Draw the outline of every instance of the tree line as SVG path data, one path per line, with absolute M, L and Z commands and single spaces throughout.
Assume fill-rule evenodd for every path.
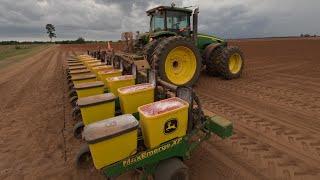
M 52 42 L 50 41 L 0 41 L 0 45 L 15 45 L 32 44 L 76 44 L 93 43 L 105 43 L 108 41 L 90 41 L 83 39 L 85 38 L 79 37 L 78 39 L 74 40 L 65 40 Z

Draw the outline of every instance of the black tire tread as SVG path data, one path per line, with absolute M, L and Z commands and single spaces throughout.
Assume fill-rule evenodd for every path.
M 152 55 L 156 47 L 159 43 L 161 40 L 161 38 L 157 39 L 155 39 L 144 46 L 143 50 L 143 54 L 147 56 L 147 59 L 149 63 L 151 63 Z
M 219 65 L 217 66 L 219 73 L 224 79 L 229 80 L 233 79 L 238 78 L 241 76 L 243 68 L 244 68 L 244 56 L 242 52 L 239 47 L 235 46 L 229 46 L 225 48 L 224 48 L 218 57 Z M 236 74 L 231 73 L 229 69 L 229 58 L 233 53 L 237 53 L 241 56 L 242 60 L 242 66 L 239 72 Z
M 82 137 L 82 131 L 84 127 L 84 125 L 82 121 L 80 121 L 76 123 L 73 128 L 73 134 L 76 139 L 81 139 Z M 81 132 L 78 131 L 81 130 Z
M 206 72 L 210 75 L 214 76 L 218 76 L 219 74 L 219 72 L 217 67 L 219 63 L 219 61 L 217 61 L 219 54 L 221 54 L 221 53 L 223 49 L 224 48 L 220 46 L 218 47 L 211 52 L 210 56 L 206 61 Z

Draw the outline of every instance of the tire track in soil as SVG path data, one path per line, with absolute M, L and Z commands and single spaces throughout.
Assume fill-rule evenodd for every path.
M 37 177 L 41 179 L 51 177 L 57 178 L 61 176 L 65 178 L 71 176 L 66 172 L 70 167 L 66 167 L 63 160 L 63 155 L 60 150 L 62 148 L 61 144 L 63 140 L 59 136 L 62 123 L 58 116 L 60 113 L 59 108 L 66 102 L 57 102 L 58 97 L 60 97 L 64 94 L 59 93 L 60 89 L 58 85 L 61 81 L 61 77 L 57 73 L 62 76 L 62 69 L 57 68 L 57 64 L 60 64 L 59 60 L 62 55 L 55 49 L 41 57 L 41 63 L 34 63 L 27 80 L 19 92 L 9 99 L 16 103 L 13 108 L 7 109 L 9 115 L 7 121 L 11 124 L 3 124 L 1 131 L 6 131 L 7 136 L 3 142 L 7 147 L 1 150 L 2 155 L 11 154 L 15 154 L 15 157 L 6 156 L 2 159 L 5 167 L 6 173 L 1 173 L 0 178 L 19 179 L 25 178 L 27 179 Z M 17 141 L 8 141 L 14 136 Z M 11 79 L 12 82 L 17 79 Z M 23 139 L 23 143 L 22 141 L 17 139 Z M 22 84 L 15 84 L 18 86 Z M 23 151 L 21 152 L 22 147 Z
M 230 91 L 231 88 L 225 89 L 219 89 L 215 87 L 205 87 L 197 86 L 197 90 L 207 89 L 211 89 L 211 91 L 201 91 L 210 94 L 219 94 L 220 102 L 223 98 L 227 103 L 238 103 L 238 108 L 242 108 L 244 110 L 249 109 L 253 112 L 259 113 L 259 115 L 276 122 L 282 123 L 284 125 L 289 125 L 289 124 L 297 129 L 308 131 L 313 132 L 311 133 L 319 134 L 319 127 L 309 123 L 310 122 L 314 122 L 318 125 L 318 121 L 302 111 L 298 112 L 290 111 L 285 107 L 281 108 L 276 104 L 269 104 L 264 101 L 259 101 L 259 99 L 255 99 L 249 96 L 241 96 L 241 94 Z M 307 121 L 301 121 L 301 119 L 305 119 Z M 241 89 L 240 85 L 237 89 Z M 228 96 L 224 95 L 228 93 Z
M 308 73 L 316 68 L 317 58 L 300 54 L 294 55 L 289 53 L 285 56 L 279 54 L 288 51 L 288 46 L 281 45 L 282 49 L 271 58 L 266 52 L 260 51 L 257 46 L 249 46 L 244 49 L 256 54 L 254 48 L 260 53 L 253 58 L 248 56 L 244 76 L 238 80 L 226 81 L 202 75 L 195 89 L 199 96 L 204 107 L 233 121 L 235 134 L 230 139 L 222 140 L 215 136 L 201 146 L 200 155 L 197 151 L 188 166 L 195 167 L 193 178 L 203 177 L 210 180 L 216 173 L 218 178 L 229 179 L 320 179 L 320 138 L 319 127 L 320 104 L 319 85 L 320 81 L 316 72 Z M 226 168 L 209 168 L 218 166 L 214 163 L 221 164 L 226 164 Z M 312 52 L 312 48 L 318 49 L 318 46 L 305 46 L 305 48 Z M 211 160 L 212 155 L 218 162 Z M 296 52 L 292 47 L 290 52 Z M 206 171 L 211 173 L 203 175 Z M 233 163 L 224 163 L 229 161 Z
M 260 105 L 263 103 L 277 107 L 284 109 L 289 112 L 297 114 L 297 116 L 301 117 L 308 118 L 311 123 L 310 125 L 319 124 L 317 127 L 320 127 L 320 123 L 317 119 L 320 115 L 320 105 L 319 101 L 315 101 L 315 99 L 319 98 L 318 96 L 310 98 L 306 95 L 304 96 L 300 94 L 296 94 L 300 97 L 290 98 L 290 92 L 288 91 L 282 92 L 282 93 L 275 88 L 267 88 L 263 85 L 258 85 L 258 86 L 254 83 L 247 84 L 241 83 L 232 84 L 227 82 L 220 81 L 214 84 L 214 90 L 220 90 L 227 91 L 230 95 L 232 94 L 235 96 L 245 97 L 251 100 L 256 100 L 261 101 Z M 198 87 L 201 88 L 204 84 L 199 83 Z M 290 106 L 290 109 L 286 108 Z
M 35 94 L 34 90 L 37 90 L 37 85 L 39 84 L 39 80 L 38 75 L 42 73 L 46 68 L 48 64 L 42 58 L 42 57 L 47 54 L 43 54 L 36 59 L 30 64 L 40 68 L 32 68 L 23 75 L 24 70 L 17 68 L 16 70 L 19 75 L 15 76 L 11 76 L 10 83 L 6 84 L 15 90 L 14 94 L 10 94 L 6 97 L 8 100 L 7 104 L 5 105 L 3 109 L 5 116 L 6 121 L 4 123 L 2 120 L 3 125 L 1 131 L 7 132 L 6 136 L 4 139 L 5 143 L 7 146 L 5 150 L 7 153 L 12 150 L 17 153 L 16 157 L 9 157 L 5 156 L 7 161 L 3 162 L 15 162 L 24 160 L 32 162 L 30 155 L 33 150 L 31 146 L 37 146 L 36 141 L 32 141 L 25 145 L 24 149 L 27 151 L 23 155 L 16 152 L 23 146 L 20 141 L 9 141 L 8 138 L 15 136 L 16 139 L 20 138 L 23 139 L 28 138 L 32 138 L 37 139 L 37 130 L 33 129 L 37 122 L 30 122 L 30 118 L 40 115 L 29 112 L 33 111 L 32 105 L 38 103 L 35 98 L 33 98 Z M 22 168 L 18 166 L 13 166 L 9 168 L 13 171 L 17 171 L 12 176 L 20 176 Z M 53 52 L 48 52 L 50 57 L 53 57 Z M 9 160 L 13 158 L 17 160 Z M 31 167 L 26 167 L 24 168 L 28 169 Z M 4 87 L 5 90 L 9 87 Z M 21 131 L 17 131 L 20 129 Z
M 40 59 L 42 58 L 46 58 L 44 57 L 48 52 L 50 55 L 51 51 L 56 47 L 54 46 L 53 46 L 46 49 L 35 55 L 24 60 L 0 70 L 0 74 L 2 75 L 0 79 L 0 85 L 10 82 L 10 79 L 14 76 L 20 75 L 20 72 L 24 71 L 27 72 L 30 70 L 32 71 L 32 68 L 30 68 L 41 61 Z
M 219 98 L 214 98 L 206 95 L 202 92 L 199 92 L 201 96 L 207 107 L 214 108 L 221 113 L 226 113 L 231 119 L 236 119 L 237 121 L 233 120 L 235 124 L 244 124 L 248 127 L 251 127 L 256 133 L 263 132 L 267 132 L 269 138 L 273 137 L 274 142 L 280 139 L 284 140 L 280 142 L 287 142 L 287 146 L 294 145 L 298 145 L 290 148 L 296 148 L 300 149 L 302 153 L 309 150 L 308 154 L 311 158 L 315 158 L 319 159 L 320 164 L 320 154 L 317 150 L 320 146 L 317 146 L 320 135 L 314 134 L 307 130 L 303 131 L 303 129 L 293 126 L 289 126 L 285 123 L 278 122 L 278 119 L 275 121 L 271 119 L 277 119 L 270 116 L 266 116 L 261 113 L 256 113 L 260 111 L 255 111 L 249 107 L 240 107 L 238 103 L 222 100 Z M 255 112 L 256 114 L 251 113 Z
M 297 153 L 295 152 L 288 152 L 289 149 L 301 148 L 301 145 L 296 143 L 293 147 L 284 147 L 282 145 L 276 145 L 279 141 L 284 140 L 289 137 L 293 141 L 298 141 L 301 139 L 293 139 L 289 136 L 297 134 L 286 133 L 282 134 L 276 134 L 277 132 L 270 133 L 270 127 L 257 126 L 253 127 L 249 127 L 242 122 L 234 123 L 235 129 L 235 135 L 228 140 L 211 139 L 208 143 L 215 147 L 215 148 L 220 147 L 223 153 L 228 151 L 226 150 L 231 150 L 229 155 L 227 152 L 226 156 L 231 157 L 233 161 L 238 155 L 238 160 L 242 167 L 246 161 L 251 168 L 260 168 L 256 171 L 265 173 L 265 178 L 271 177 L 284 178 L 294 177 L 297 173 L 304 174 L 310 176 L 318 176 L 320 172 L 319 169 L 314 168 L 320 165 L 319 157 L 307 157 L 304 155 L 311 152 L 304 149 Z M 216 99 L 212 100 L 207 96 L 199 96 L 203 99 L 208 99 L 210 100 L 204 102 L 204 106 L 219 113 L 230 114 L 230 109 L 227 108 L 226 104 L 221 105 Z M 247 117 L 240 119 L 238 116 L 228 115 L 228 118 L 237 121 L 247 121 L 244 123 L 248 123 L 248 119 Z M 270 136 L 277 136 L 276 139 L 269 141 Z M 219 109 L 214 106 L 219 106 L 219 105 L 226 109 Z M 233 109 L 233 113 L 241 113 Z M 309 175 L 307 173 L 307 172 L 314 172 Z M 316 162 L 313 158 L 317 158 Z M 263 122 L 260 123 L 264 126 Z M 276 170 L 279 172 L 273 172 Z
M 38 57 L 34 59 L 33 58 L 31 63 L 24 68 L 23 69 L 19 68 L 15 69 L 14 74 L 16 75 L 8 76 L 4 75 L 1 79 L 2 80 L 6 80 L 4 84 L 1 84 L 0 89 L 0 94 L 2 94 L 1 98 L 2 106 L 3 109 L 8 108 L 12 108 L 10 107 L 14 105 L 12 104 L 17 104 L 17 100 L 21 99 L 20 96 L 23 92 L 27 85 L 32 81 L 38 76 L 41 69 L 39 69 L 29 68 L 32 66 L 37 66 L 44 63 L 44 62 L 40 60 L 45 54 L 40 54 L 43 56 L 38 56 Z M 48 56 L 52 56 L 53 52 L 50 51 L 48 55 Z M 14 80 L 11 79 L 14 78 Z M 29 60 L 24 60 L 27 61 Z

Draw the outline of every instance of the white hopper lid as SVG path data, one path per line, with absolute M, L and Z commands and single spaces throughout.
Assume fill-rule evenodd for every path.
M 109 139 L 113 137 L 116 137 L 129 132 L 137 129 L 139 123 L 133 115 L 129 114 L 125 114 L 123 115 L 122 115 L 107 119 L 90 124 L 84 127 L 83 136 L 85 139 L 89 144 L 93 144 Z

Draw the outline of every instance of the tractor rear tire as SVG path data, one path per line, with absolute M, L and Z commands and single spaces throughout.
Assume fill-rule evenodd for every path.
M 219 72 L 217 67 L 219 63 L 217 60 L 218 60 L 219 53 L 220 55 L 223 49 L 223 47 L 218 47 L 212 52 L 211 53 L 208 59 L 206 59 L 206 70 L 207 74 L 208 74 L 212 76 L 218 76 L 219 74 Z
M 217 62 L 217 68 L 219 73 L 222 77 L 223 78 L 227 80 L 238 78 L 241 76 L 243 68 L 244 68 L 244 56 L 242 52 L 239 47 L 234 46 L 230 46 L 222 49 L 222 50 L 219 54 L 216 60 Z
M 180 159 L 176 158 L 170 158 L 172 159 L 168 159 L 161 162 L 159 164 L 154 175 L 154 179 L 157 180 L 188 180 L 189 178 L 188 168 Z
M 157 71 L 158 75 L 163 80 L 175 85 L 180 86 L 190 86 L 194 85 L 197 81 L 200 75 L 201 65 L 202 67 L 201 57 L 199 52 L 197 48 L 194 43 L 189 39 L 184 37 L 178 36 L 173 36 L 161 40 L 157 46 L 152 56 L 152 59 L 150 64 L 152 68 L 154 66 Z

